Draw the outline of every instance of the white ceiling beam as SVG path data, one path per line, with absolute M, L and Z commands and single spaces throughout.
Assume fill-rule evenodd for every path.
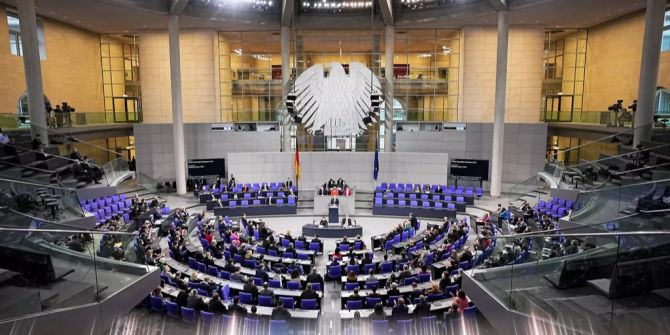
M 382 15 L 383 21 L 385 25 L 393 25 L 394 21 L 393 16 L 393 7 L 392 0 L 379 0 L 380 2 L 380 10 Z
M 507 2 L 510 0 L 488 0 L 491 5 L 493 6 L 496 11 L 499 11 L 507 9 Z
M 184 10 L 189 1 L 190 0 L 173 0 L 171 3 L 169 11 L 170 16 L 171 15 L 180 15 Z
M 282 0 L 281 15 L 281 26 L 290 26 L 294 15 L 294 6 L 295 0 Z

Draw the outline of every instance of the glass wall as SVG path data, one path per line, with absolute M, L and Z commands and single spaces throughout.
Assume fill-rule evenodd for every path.
M 542 88 L 542 121 L 572 121 L 574 113 L 581 114 L 583 102 L 587 36 L 587 29 L 546 29 L 545 35 L 543 65 L 545 73 Z
M 141 122 L 141 96 L 139 62 L 139 41 L 136 35 L 101 34 L 100 38 L 102 71 L 103 77 L 104 115 L 100 115 L 100 122 Z
M 459 70 L 459 30 L 408 30 L 406 31 L 396 31 L 394 43 L 394 96 L 404 107 L 406 111 L 406 120 L 415 121 L 457 121 L 458 86 Z
M 279 30 L 268 32 L 219 32 L 220 89 L 221 99 L 221 120 L 238 122 L 247 121 L 278 121 L 281 116 L 282 98 L 281 57 L 280 34 Z

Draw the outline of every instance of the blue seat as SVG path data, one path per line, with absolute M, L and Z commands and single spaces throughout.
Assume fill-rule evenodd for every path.
M 301 283 L 298 281 L 288 281 L 287 284 L 287 289 L 292 290 L 301 290 Z
M 301 309 L 310 310 L 314 310 L 318 309 L 317 299 L 305 299 L 301 301 Z
M 448 286 L 445 288 L 445 294 L 448 296 L 455 296 L 458 290 L 458 284 L 454 285 Z
M 212 313 L 204 311 L 200 311 L 200 316 L 202 323 L 203 326 L 207 326 L 211 324 L 214 320 L 214 313 Z
M 210 295 L 208 291 L 201 288 L 197 288 L 197 290 L 198 294 L 202 296 L 209 297 Z
M 379 282 L 377 281 L 366 281 L 365 284 L 365 288 L 368 289 L 378 288 L 379 284 Z
M 383 274 L 393 272 L 393 263 L 387 262 L 389 263 L 381 263 L 380 266 L 380 273 Z
M 151 311 L 155 312 L 162 313 L 165 311 L 165 306 L 163 305 L 163 301 L 161 297 L 151 296 L 150 297 L 150 301 Z
M 345 244 L 347 243 L 343 244 L 340 244 L 339 247 L 341 252 L 348 252 L 349 250 L 349 244 Z
M 219 272 L 219 277 L 223 279 L 230 280 L 231 273 L 230 272 L 224 271 L 223 270 Z
M 431 274 L 429 273 L 421 273 L 423 274 L 418 274 L 417 278 L 419 283 L 422 283 L 430 281 L 431 277 Z
M 241 292 L 239 294 L 239 302 L 243 304 L 252 304 L 253 302 L 253 298 L 251 293 Z
M 218 268 L 215 266 L 208 266 L 207 269 L 207 274 L 208 274 L 215 277 L 218 276 Z
M 320 243 L 316 242 L 310 242 L 309 245 L 309 250 L 311 250 L 317 253 L 320 251 Z
M 258 304 L 262 306 L 273 307 L 274 307 L 274 302 L 272 297 L 270 296 L 259 296 L 258 299 Z
M 346 304 L 347 309 L 352 310 L 363 309 L 363 304 L 361 300 L 349 300 L 351 301 L 347 301 Z
M 281 288 L 281 280 L 276 280 L 272 279 L 268 281 L 269 287 L 276 288 Z
M 305 249 L 305 242 L 303 241 L 298 241 L 300 240 L 296 241 L 295 241 L 294 245 L 296 249 L 302 250 Z
M 169 301 L 166 302 L 167 311 L 167 315 L 172 317 L 177 318 L 181 317 L 181 313 L 179 305 L 176 304 L 176 303 Z
M 195 323 L 196 321 L 196 314 L 194 309 L 192 308 L 182 307 L 181 310 L 182 321 L 186 322 L 187 323 Z
M 345 283 L 345 290 L 352 291 L 357 288 L 359 287 L 358 283 Z
M 365 264 L 364 267 L 364 272 L 365 274 L 369 274 L 370 272 L 370 270 L 376 271 L 376 264 Z
M 340 266 L 328 266 L 327 273 L 329 279 L 332 280 L 340 281 L 341 279 L 342 274 L 342 270 Z
M 355 265 L 348 265 L 347 264 L 346 269 L 347 275 L 350 272 L 354 272 L 357 276 L 359 273 L 359 266 L 354 264 Z
M 394 307 L 396 303 L 397 300 L 403 296 L 399 295 L 397 296 L 390 296 L 388 297 L 387 306 L 390 307 Z
M 375 298 L 367 297 L 366 300 L 366 307 L 369 308 L 374 308 L 375 304 L 383 302 L 381 298 Z
M 371 325 L 372 323 L 372 335 L 384 335 L 388 333 L 389 327 L 389 321 L 387 320 L 372 320 Z
M 463 311 L 463 315 L 467 315 L 469 316 L 476 315 L 476 314 L 478 310 L 476 306 L 472 306 L 465 308 Z
M 293 297 L 282 297 L 278 298 L 283 302 L 283 307 L 289 309 L 293 309 L 295 306 L 295 302 Z
M 269 335 L 287 335 L 288 333 L 288 324 L 286 320 L 270 320 L 269 323 Z
M 374 202 L 374 206 L 381 206 L 382 204 L 382 198 L 378 197 L 376 197 Z
M 312 285 L 312 289 L 316 291 L 321 291 L 322 289 L 321 283 L 315 282 L 311 283 Z

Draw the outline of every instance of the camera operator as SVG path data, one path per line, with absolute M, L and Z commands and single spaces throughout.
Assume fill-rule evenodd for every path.
M 62 104 L 63 116 L 64 120 L 63 121 L 64 126 L 68 127 L 72 127 L 71 113 L 75 112 L 75 109 L 69 105 L 68 104 L 67 102 L 63 102 Z
M 617 127 L 618 126 L 623 127 L 623 123 L 621 120 L 621 116 L 622 118 L 624 108 L 623 107 L 623 100 L 619 99 L 616 103 L 608 107 L 608 110 L 613 112 L 614 114 L 614 122 L 613 126 Z

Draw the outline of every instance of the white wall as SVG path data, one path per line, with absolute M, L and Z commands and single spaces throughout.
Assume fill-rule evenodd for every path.
M 374 152 L 300 152 L 301 170 L 300 188 L 312 189 L 324 183 L 330 178 L 336 179 L 342 177 L 349 185 L 359 189 L 372 189 L 381 182 L 406 182 L 417 183 L 446 184 L 448 176 L 448 167 L 449 155 L 445 153 L 379 153 L 379 179 L 375 182 L 373 178 L 373 166 Z M 233 174 L 238 182 L 259 182 L 284 180 L 289 177 L 295 178 L 294 164 L 295 153 L 267 152 L 250 152 L 246 153 L 227 153 L 228 174 Z

